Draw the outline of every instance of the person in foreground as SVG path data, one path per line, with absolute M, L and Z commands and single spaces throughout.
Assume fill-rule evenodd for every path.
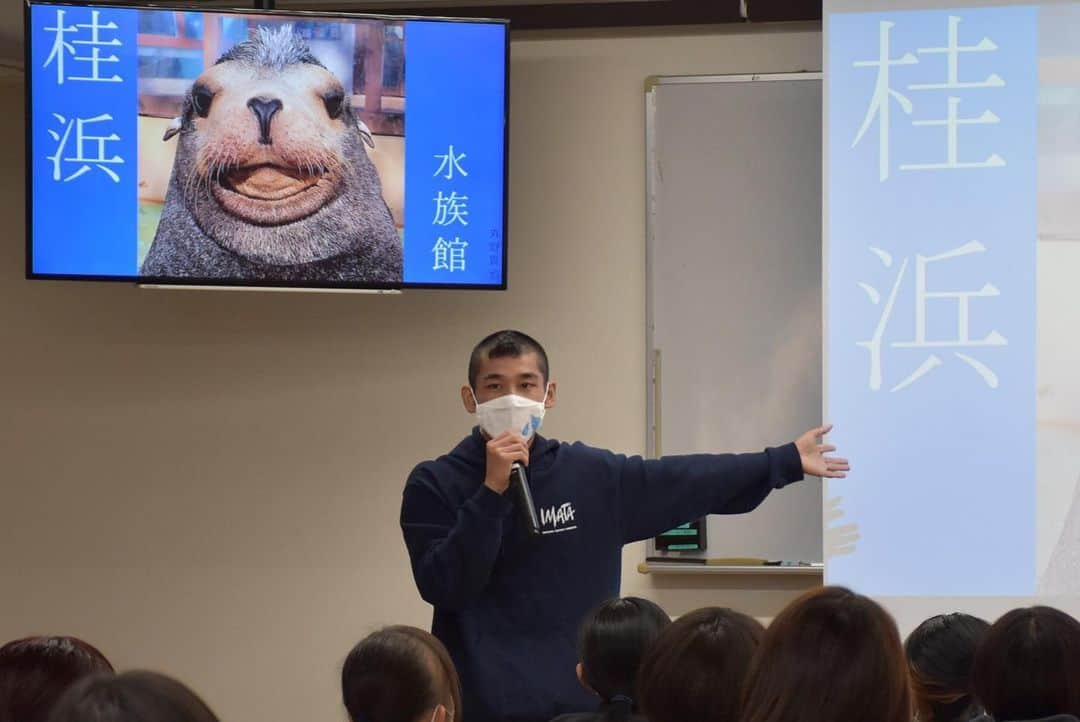
M 458 675 L 446 649 L 434 636 L 417 628 L 405 626 L 391 626 L 373 633 L 354 646 L 344 662 L 341 679 L 344 706 L 352 722 L 451 722 L 463 720 L 463 713 Z
M 778 615 L 767 629 L 755 657 L 744 689 L 742 722 L 911 722 L 913 709 L 906 661 L 895 622 L 883 608 L 870 599 L 841 587 L 826 587 L 807 593 L 793 602 Z
M 792 443 L 750 454 L 698 454 L 646 460 L 584 445 L 546 439 L 536 434 L 544 417 L 557 403 L 557 385 L 550 377 L 547 353 L 535 339 L 516 331 L 500 331 L 480 341 L 469 358 L 467 383 L 460 392 L 464 409 L 476 415 L 478 427 L 445 456 L 419 464 L 408 477 L 402 497 L 401 524 L 419 594 L 435 608 L 432 631 L 447 646 L 458 669 L 471 722 L 545 722 L 560 714 L 592 710 L 596 703 L 574 678 L 576 629 L 589 610 L 603 600 L 619 595 L 622 547 L 708 514 L 749 513 L 773 491 L 808 476 L 842 477 L 849 468 L 846 460 L 825 456 L 835 449 L 818 441 L 830 427 L 813 428 Z M 541 528 L 540 537 L 530 537 L 508 490 L 513 463 L 526 467 Z
M 145 671 L 132 671 L 114 676 L 96 676 L 85 678 L 69 689 L 57 704 L 49 718 L 49 722 L 219 722 L 214 713 L 195 693 L 178 681 L 161 674 Z
M 1013 610 L 1003 616 L 990 627 L 976 654 L 972 676 L 975 696 L 996 722 L 1080 722 L 1080 622 L 1063 612 L 1044 605 Z
M 111 673 L 115 670 L 102 653 L 90 644 L 74 637 L 52 636 L 38 636 L 12 641 L 0 647 L 0 722 L 44 722 L 63 693 L 78 680 L 91 675 Z
M 763 625 L 747 615 L 725 608 L 704 608 L 680 617 L 663 632 L 653 645 L 641 667 L 639 682 L 642 709 L 649 722 L 684 722 L 688 720 L 707 720 L 711 722 L 741 722 L 740 692 L 763 634 Z
M 916 713 L 919 722 L 991 722 L 980 705 L 973 698 L 971 675 L 976 651 L 990 626 L 985 620 L 964 613 L 952 613 L 931 617 L 918 626 L 908 637 L 905 643 L 905 652 L 908 662 Z
M 653 602 L 635 596 L 605 601 L 587 616 L 582 626 L 580 645 L 580 661 L 575 669 L 581 685 L 601 699 L 600 709 L 594 712 L 561 715 L 554 722 L 644 722 L 642 718 L 634 714 L 637 709 L 637 677 L 642 658 L 655 639 L 671 622 L 667 614 Z

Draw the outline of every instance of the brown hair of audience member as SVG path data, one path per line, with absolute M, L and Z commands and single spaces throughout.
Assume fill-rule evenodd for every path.
M 1064 612 L 1046 606 L 1034 606 L 1014 610 L 1004 615 L 991 626 L 977 652 L 972 676 L 975 696 L 996 720 L 1028 720 L 1067 714 L 1080 717 L 1080 622 Z
M 195 693 L 177 680 L 154 672 L 133 671 L 114 676 L 95 676 L 84 679 L 72 686 L 53 710 L 48 722 L 219 722 L 214 713 Z
M 755 658 L 744 689 L 742 722 L 850 722 L 854 720 L 873 720 L 877 722 L 911 722 L 912 702 L 905 656 L 895 622 L 883 608 L 868 598 L 841 587 L 824 587 L 801 596 L 780 613 L 766 631 Z
M 725 608 L 712 607 L 698 610 L 678 618 L 658 636 L 643 659 L 639 672 L 638 689 L 641 710 L 650 722 L 688 722 L 693 720 L 713 722 L 738 722 L 740 718 L 740 690 L 754 653 L 762 637 L 763 629 L 761 624 L 747 615 Z
M 87 675 L 114 672 L 113 667 L 99 650 L 77 638 L 61 636 L 36 636 L 12 641 L 0 647 L 0 722 L 44 722 L 61 695 L 73 684 Z
M 457 671 L 445 646 L 428 632 L 410 626 L 390 626 L 375 632 L 356 644 L 345 660 L 342 671 L 342 687 L 343 701 L 352 722 L 416 722 L 427 714 L 437 722 L 450 722 L 462 719 L 461 687 Z

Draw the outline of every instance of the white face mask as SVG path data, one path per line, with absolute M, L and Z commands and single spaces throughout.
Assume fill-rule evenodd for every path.
M 483 431 L 493 439 L 507 431 L 514 431 L 528 440 L 541 426 L 545 413 L 546 391 L 544 401 L 537 401 L 513 394 L 502 396 L 480 404 L 473 393 L 478 423 Z

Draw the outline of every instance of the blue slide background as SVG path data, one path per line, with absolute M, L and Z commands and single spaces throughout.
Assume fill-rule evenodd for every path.
M 503 188 L 505 113 L 505 72 L 501 61 L 505 40 L 505 26 L 479 24 L 412 21 L 406 24 L 407 62 L 406 164 L 405 283 L 501 284 L 502 280 Z M 456 221 L 447 226 L 435 225 L 436 199 L 441 192 L 444 198 L 452 193 L 467 197 L 467 227 Z M 439 239 L 465 242 L 465 270 L 436 269 L 434 248 Z M 466 155 L 459 162 L 467 177 L 454 172 L 451 180 L 446 178 L 449 168 L 437 173 L 452 145 L 455 156 Z
M 119 40 L 121 45 L 98 47 L 100 57 L 115 55 L 119 62 L 99 63 L 99 77 L 119 76 L 123 82 L 80 81 L 71 78 L 91 75 L 91 63 L 74 61 L 73 54 L 88 57 L 93 48 L 71 42 L 89 38 L 91 30 L 82 28 L 63 37 L 75 53 L 65 52 L 63 82 L 59 82 L 55 59 L 46 67 L 57 34 L 46 29 L 55 28 L 61 12 L 65 29 L 93 22 L 89 8 L 31 6 L 32 66 L 26 71 L 32 74 L 32 146 L 28 160 L 32 168 L 33 271 L 43 274 L 104 275 L 136 276 L 137 272 L 137 73 L 136 60 L 137 10 L 98 8 L 98 26 L 115 22 L 117 30 L 98 30 L 99 41 Z M 84 125 L 84 135 L 120 137 L 104 143 L 104 153 L 98 153 L 98 141 L 83 142 L 83 157 L 111 159 L 118 156 L 124 162 L 101 164 L 115 172 L 118 182 L 91 162 L 90 171 L 65 182 L 86 163 L 61 163 L 61 180 L 54 180 L 54 163 L 48 159 L 55 154 L 59 143 L 48 132 L 55 131 L 62 139 L 71 125 L 62 158 L 77 158 L 75 119 L 88 119 L 111 114 L 111 119 Z
M 864 593 L 894 595 L 1022 595 L 1035 591 L 1035 309 L 1037 85 L 1037 7 L 997 8 L 832 15 L 828 20 L 828 111 L 826 279 L 826 416 L 838 425 L 834 438 L 855 466 L 849 479 L 829 482 L 828 497 L 839 497 L 844 516 L 832 525 L 857 524 L 860 537 L 853 552 L 827 558 L 827 582 L 851 585 Z M 940 255 L 975 241 L 986 250 L 927 264 L 926 287 L 928 292 L 976 292 L 991 283 L 1001 295 L 969 298 L 967 326 L 970 339 L 982 339 L 997 331 L 1006 345 L 967 347 L 956 344 L 917 349 L 892 344 L 915 339 L 917 256 Z M 889 22 L 889 58 L 896 60 L 910 52 L 916 63 L 889 66 L 889 87 L 912 104 L 909 115 L 896 95 L 889 95 L 888 178 L 880 179 L 879 116 L 858 143 L 854 143 L 877 86 L 878 68 L 854 63 L 879 59 L 880 22 Z M 902 170 L 900 165 L 943 162 L 948 154 L 946 127 L 913 125 L 913 121 L 945 119 L 949 97 L 958 99 L 959 118 L 979 118 L 988 109 L 999 117 L 1000 123 L 958 125 L 957 161 L 983 161 L 995 153 L 1005 161 L 1004 167 Z M 947 54 L 917 51 L 946 46 L 950 17 L 959 17 L 959 46 L 975 46 L 988 37 L 998 48 L 958 53 L 958 81 L 969 84 L 998 74 L 1002 87 L 919 89 L 910 85 L 944 83 L 947 77 Z M 925 301 L 926 339 L 946 342 L 960 339 L 959 301 L 941 296 Z M 880 388 L 871 388 L 871 353 L 856 343 L 872 339 L 905 259 L 908 263 L 882 334 Z M 933 354 L 942 363 L 904 388 L 893 391 Z M 956 353 L 973 359 L 996 375 L 996 388 Z

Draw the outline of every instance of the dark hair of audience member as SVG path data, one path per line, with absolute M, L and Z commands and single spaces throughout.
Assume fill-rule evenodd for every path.
M 765 633 L 746 682 L 742 722 L 851 722 L 855 720 L 872 720 L 876 722 L 911 722 L 912 705 L 906 661 L 895 622 L 883 608 L 868 598 L 841 587 L 826 587 L 808 593 L 793 602 L 776 617 Z
M 972 678 L 975 695 L 990 715 L 1000 722 L 1008 720 L 1030 720 L 1060 715 L 1080 716 L 1080 622 L 1064 612 L 1043 605 L 1014 610 L 1004 615 L 991 626 L 976 654 Z
M 641 710 L 650 722 L 738 722 L 740 718 L 740 691 L 752 657 L 762 637 L 764 627 L 753 618 L 726 608 L 704 608 L 679 617 L 660 634 L 646 654 L 639 671 L 638 686 Z
M 358 643 L 347 656 L 342 671 L 342 690 L 344 704 L 352 722 L 416 722 L 428 715 L 437 722 L 449 722 L 462 719 L 461 691 L 459 677 L 448 652 L 441 642 L 428 632 L 409 626 L 391 626 L 375 632 Z M 443 718 L 439 718 L 441 707 Z
M 196 694 L 179 681 L 155 672 L 133 671 L 117 675 L 88 677 L 75 684 L 66 692 L 49 717 L 49 722 L 218 722 L 218 718 Z
M 67 688 L 82 678 L 93 674 L 113 672 L 113 667 L 100 651 L 87 643 L 73 637 L 51 636 L 36 636 L 10 642 L 0 647 L 0 722 L 44 722 L 53 707 Z
M 971 674 L 977 648 L 990 626 L 985 620 L 963 613 L 952 613 L 931 617 L 919 625 L 908 637 L 904 645 L 912 684 L 913 700 L 920 722 L 962 722 L 978 716 L 982 712 L 972 693 Z
M 626 722 L 636 707 L 637 692 L 636 685 L 638 671 L 646 651 L 663 629 L 671 624 L 670 618 L 659 606 L 647 600 L 634 597 L 606 600 L 586 617 L 581 629 L 579 678 L 607 704 L 605 719 L 609 722 Z

